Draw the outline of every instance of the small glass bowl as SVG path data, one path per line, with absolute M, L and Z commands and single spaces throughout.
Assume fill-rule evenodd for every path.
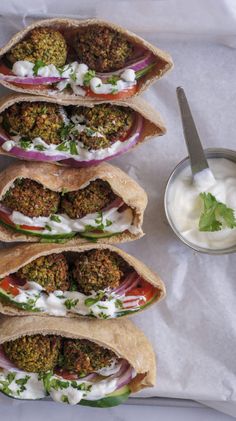
M 202 247 L 190 242 L 185 238 L 181 234 L 177 229 L 172 220 L 168 208 L 167 198 L 168 199 L 169 188 L 172 183 L 178 176 L 182 170 L 188 166 L 190 167 L 190 162 L 189 157 L 184 158 L 174 169 L 171 174 L 167 182 L 165 190 L 164 201 L 165 213 L 169 224 L 176 235 L 181 241 L 189 247 L 196 251 L 203 253 L 215 255 L 219 255 L 232 253 L 236 252 L 236 244 L 230 247 L 221 249 L 214 249 L 206 248 Z M 210 148 L 205 150 L 204 150 L 206 158 L 224 158 L 232 161 L 236 163 L 236 151 L 228 149 L 220 148 Z

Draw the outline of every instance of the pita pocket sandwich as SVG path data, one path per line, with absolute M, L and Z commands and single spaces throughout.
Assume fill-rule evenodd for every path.
M 76 319 L 38 318 L 32 317 L 19 317 L 1 319 L 0 328 L 0 391 L 8 396 L 18 399 L 36 400 L 49 397 L 57 402 L 74 405 L 78 404 L 96 407 L 110 407 L 118 405 L 126 401 L 132 392 L 136 392 L 146 387 L 152 387 L 155 383 L 156 368 L 154 351 L 143 333 L 128 320 L 103 322 L 99 321 L 87 321 Z
M 19 32 L 0 50 L 0 82 L 5 86 L 16 91 L 56 97 L 62 99 L 83 97 L 86 101 L 91 99 L 115 101 L 137 95 L 172 68 L 173 64 L 170 55 L 149 43 L 135 34 L 109 22 L 97 19 L 79 20 L 54 18 L 36 22 Z
M 113 243 L 134 240 L 143 236 L 142 228 L 143 216 L 147 203 L 147 196 L 143 189 L 133 180 L 121 170 L 106 163 L 101 164 L 97 166 L 80 169 L 65 167 L 45 163 L 19 162 L 4 170 L 0 175 L 0 240 L 6 242 L 26 241 L 35 242 L 60 242 L 72 239 L 77 243 L 82 243 L 88 241 L 97 241 Z
M 123 154 L 152 137 L 165 134 L 166 129 L 159 114 L 141 98 L 134 98 L 124 101 L 115 101 L 111 103 L 107 101 L 91 102 L 84 102 L 84 100 L 75 100 L 73 106 L 72 101 L 64 101 L 54 98 L 39 96 L 13 94 L 0 99 L 0 153 L 26 160 L 57 163 L 74 167 L 91 166 L 116 157 Z
M 0 313 L 7 315 L 29 315 L 33 313 L 38 316 L 79 317 L 104 320 L 132 315 L 145 309 L 162 299 L 165 295 L 165 287 L 159 276 L 140 261 L 122 250 L 110 245 L 98 244 L 87 244 L 76 246 L 69 244 L 37 244 L 19 245 L 10 249 L 0 249 Z

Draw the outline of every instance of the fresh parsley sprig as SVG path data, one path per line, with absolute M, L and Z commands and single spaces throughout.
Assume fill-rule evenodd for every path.
M 221 202 L 217 201 L 217 199 L 210 193 L 200 193 L 200 197 L 203 202 L 203 210 L 200 216 L 199 225 L 199 231 L 208 231 L 210 232 L 219 231 L 225 227 L 232 228 L 230 229 L 236 228 L 236 219 L 234 214 L 234 210 L 230 208 L 225 204 Z

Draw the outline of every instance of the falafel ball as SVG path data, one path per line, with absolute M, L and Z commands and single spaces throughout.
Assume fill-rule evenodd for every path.
M 93 107 L 78 107 L 74 109 L 74 116 L 83 116 L 84 122 L 88 128 L 79 134 L 78 140 L 82 142 L 86 148 L 95 150 L 109 147 L 112 143 L 125 137 L 125 136 L 132 127 L 133 119 L 132 111 L 130 108 L 107 104 L 100 104 Z M 99 132 L 102 136 L 94 136 L 94 132 Z
M 43 187 L 42 185 L 35 181 L 27 178 L 23 179 L 19 179 L 15 180 L 14 185 L 6 193 L 1 201 L 2 204 L 13 211 L 18 211 L 29 217 L 36 217 L 43 216 L 47 217 L 56 212 L 57 212 L 59 205 L 60 197 L 59 193 L 55 192 Z
M 116 196 L 111 189 L 109 183 L 100 179 L 96 179 L 98 180 L 91 181 L 88 186 L 84 188 L 74 192 L 70 192 L 65 194 L 61 198 L 61 211 L 66 213 L 71 219 L 80 218 L 88 214 L 100 211 L 114 200 L 115 200 Z
M 17 103 L 6 109 L 2 114 L 3 120 L 3 128 L 10 134 L 18 134 L 26 136 L 31 140 L 37 137 L 41 137 L 47 144 L 61 144 L 60 131 L 64 124 L 63 116 L 60 112 L 60 107 L 56 104 L 52 104 L 45 102 L 23 102 L 21 103 Z
M 61 342 L 61 338 L 53 335 L 48 335 L 44 336 L 40 334 L 29 336 L 24 336 L 14 340 L 3 343 L 3 349 L 6 355 L 10 360 L 14 364 L 20 369 L 29 372 L 45 372 L 54 368 L 57 364 Z
M 106 288 L 116 289 L 129 271 L 129 265 L 117 254 L 107 249 L 95 249 L 86 252 L 80 253 L 74 263 L 74 267 L 72 273 L 74 280 L 77 281 L 79 291 L 87 295 L 91 294 L 94 291 L 104 290 Z
M 80 62 L 87 64 L 89 68 L 98 72 L 108 72 L 121 69 L 125 64 L 127 60 L 131 57 L 133 51 L 133 47 L 126 37 L 115 30 L 101 25 L 93 25 L 79 30 L 75 39 L 74 46 Z
M 7 59 L 12 63 L 23 60 L 35 63 L 35 62 L 40 60 L 46 65 L 53 64 L 56 66 L 62 66 L 66 63 L 67 53 L 67 45 L 65 40 L 62 34 L 58 31 L 54 29 L 50 28 L 43 27 L 41 28 L 36 28 L 32 30 L 25 40 L 21 41 L 14 46 L 7 54 Z
M 74 373 L 78 373 L 80 375 L 85 375 L 98 370 L 106 366 L 110 365 L 112 361 L 116 356 L 111 350 L 104 348 L 88 340 L 80 339 L 65 339 L 63 343 L 62 356 L 62 362 L 63 368 Z
M 33 281 L 39 284 L 49 293 L 59 290 L 64 291 L 68 290 L 70 286 L 67 261 L 64 255 L 62 253 L 58 254 L 52 254 L 47 256 L 43 256 L 38 258 L 19 269 L 16 274 L 19 278 L 25 281 Z

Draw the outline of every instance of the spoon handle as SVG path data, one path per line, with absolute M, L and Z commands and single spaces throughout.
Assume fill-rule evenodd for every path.
M 204 151 L 195 125 L 188 102 L 183 88 L 178 86 L 176 90 L 177 92 L 177 96 L 181 113 L 182 122 L 185 140 L 187 147 L 189 155 L 192 172 L 193 176 L 197 173 L 205 169 L 209 168 L 208 163 L 205 157 Z

